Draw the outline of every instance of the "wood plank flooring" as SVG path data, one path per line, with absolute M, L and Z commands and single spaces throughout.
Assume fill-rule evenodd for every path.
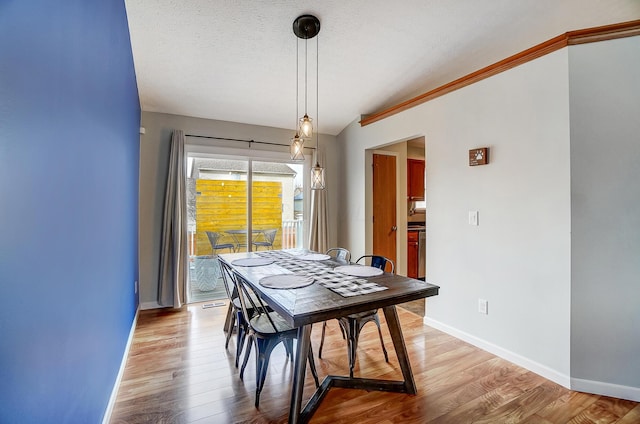
M 312 419 L 311 423 L 376 423 L 522 423 L 533 424 L 640 423 L 640 403 L 570 391 L 533 373 L 423 324 L 422 317 L 399 307 L 399 314 L 418 391 L 416 396 L 391 393 L 341 389 L 331 389 Z M 235 351 L 233 335 L 228 351 L 224 349 L 225 336 L 222 330 L 227 306 L 203 309 L 201 304 L 192 304 L 179 311 L 157 310 L 140 312 L 126 368 L 110 423 L 283 423 L 287 421 L 292 363 L 286 360 L 284 348 L 280 345 L 273 352 L 259 409 L 254 408 L 255 382 L 255 361 L 252 354 L 243 383 L 234 364 Z M 388 331 L 383 322 L 383 333 L 391 362 L 385 363 L 375 325 L 369 324 L 363 329 L 358 350 L 356 375 L 374 378 L 402 379 Z M 329 324 L 322 359 L 315 360 L 321 380 L 327 374 L 348 374 L 347 349 L 335 320 Z M 312 345 L 317 358 L 321 326 L 314 325 Z M 305 404 L 315 387 L 308 372 L 304 396 Z

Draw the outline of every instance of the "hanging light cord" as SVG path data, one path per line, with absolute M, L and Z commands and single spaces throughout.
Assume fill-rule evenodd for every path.
M 299 38 L 296 37 L 296 119 L 295 121 L 296 135 L 298 135 L 298 129 L 297 131 L 298 122 L 298 118 L 299 96 Z
M 319 87 L 318 89 L 319 83 L 319 33 L 316 37 L 316 121 L 315 125 L 316 129 L 316 167 L 319 163 L 319 157 L 318 159 L 319 151 Z
M 308 86 L 307 67 L 307 39 L 305 39 L 305 115 L 307 115 L 307 92 Z

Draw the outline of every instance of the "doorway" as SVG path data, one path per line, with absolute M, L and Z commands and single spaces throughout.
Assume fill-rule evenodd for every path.
M 393 155 L 373 154 L 372 189 L 373 214 L 372 218 L 373 226 L 373 249 L 372 254 L 384 256 L 392 260 L 397 267 L 397 221 L 396 204 L 397 200 L 396 183 L 396 157 Z
M 258 160 L 217 155 L 189 153 L 187 159 L 187 200 L 189 259 L 187 286 L 187 303 L 222 299 L 227 297 L 216 255 L 221 253 L 242 252 L 268 249 L 301 248 L 305 243 L 304 178 L 305 164 Z

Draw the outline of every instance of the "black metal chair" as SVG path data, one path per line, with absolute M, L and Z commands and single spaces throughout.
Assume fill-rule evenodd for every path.
M 344 248 L 337 247 L 339 248 L 333 248 L 326 250 L 326 254 L 335 258 L 336 259 L 348 262 L 350 262 L 351 256 L 351 255 L 350 251 Z
M 221 262 L 229 276 L 235 278 L 235 283 L 240 301 L 242 314 L 247 326 L 248 343 L 240 372 L 240 378 L 243 379 L 244 373 L 253 344 L 256 348 L 256 391 L 255 406 L 259 407 L 260 394 L 264 386 L 271 352 L 280 342 L 284 343 L 287 354 L 293 361 L 293 340 L 297 338 L 298 329 L 289 325 L 278 313 L 271 310 L 265 305 L 250 285 L 230 269 L 226 264 Z M 316 386 L 319 387 L 319 382 L 311 347 L 308 354 L 308 361 Z
M 351 258 L 351 254 L 350 251 L 344 248 L 331 248 L 326 251 L 326 254 L 340 261 L 343 261 L 348 264 Z M 321 358 L 324 342 L 327 324 L 327 321 L 324 321 L 322 327 L 321 339 L 319 348 L 318 353 L 318 357 Z M 343 339 L 347 338 L 341 325 L 340 328 Z
M 237 322 L 235 366 L 238 367 L 239 363 L 239 359 L 244 346 L 245 339 L 248 332 L 248 325 L 242 313 L 240 301 L 233 271 L 223 261 L 218 260 L 226 292 L 229 299 L 229 306 L 225 323 L 224 331 L 226 332 L 225 349 L 228 349 L 229 342 L 234 328 Z M 249 316 L 253 315 L 253 310 L 248 310 Z
M 235 251 L 235 245 L 232 243 L 219 243 L 220 239 L 224 237 L 223 233 L 212 231 L 206 231 L 206 233 L 212 248 L 212 254 L 216 256 L 218 250 L 226 249 L 230 249 L 230 252 Z
M 273 246 L 275 238 L 277 233 L 277 229 L 268 229 L 270 230 L 265 230 L 263 231 L 264 239 L 263 241 L 253 241 L 253 243 L 252 243 L 256 248 L 257 251 L 260 247 L 264 247 L 268 249 L 273 249 Z
M 379 318 L 376 310 L 372 310 L 350 315 L 338 319 L 343 330 L 347 336 L 349 356 L 350 375 L 353 379 L 353 372 L 355 365 L 356 355 L 359 336 L 364 325 L 372 321 L 376 324 L 378 331 L 382 348 L 386 362 L 388 362 L 388 354 L 384 345 Z M 383 256 L 377 255 L 363 255 L 355 263 L 369 262 L 369 265 L 386 271 L 387 265 L 390 265 L 390 273 L 394 273 L 395 269 L 393 261 Z

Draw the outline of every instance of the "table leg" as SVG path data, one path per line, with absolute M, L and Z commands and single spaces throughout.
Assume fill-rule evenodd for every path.
M 386 320 L 395 349 L 404 379 L 404 383 L 407 393 L 415 395 L 417 391 L 411 368 L 407 351 L 402 334 L 396 308 L 394 305 L 383 308 Z
M 305 380 L 306 365 L 310 347 L 311 325 L 305 325 L 298 328 L 298 344 L 296 353 L 291 396 L 289 418 L 289 423 L 294 424 L 298 423 L 300 418 L 303 391 Z

